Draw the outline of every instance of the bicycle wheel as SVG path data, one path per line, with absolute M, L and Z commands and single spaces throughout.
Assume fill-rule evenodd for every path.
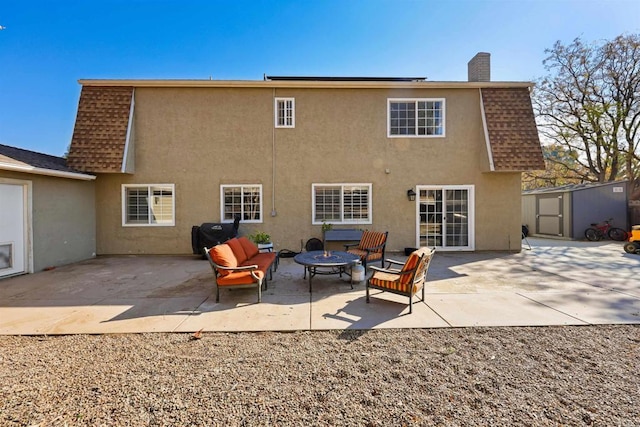
M 608 233 L 608 237 L 612 240 L 617 241 L 623 241 L 627 240 L 627 232 L 620 228 L 616 228 L 614 227 L 609 229 Z
M 585 236 L 587 240 L 592 241 L 598 241 L 602 238 L 602 233 L 598 230 L 594 228 L 587 228 L 585 231 Z

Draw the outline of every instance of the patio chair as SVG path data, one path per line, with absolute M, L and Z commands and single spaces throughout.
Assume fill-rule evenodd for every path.
M 365 270 L 366 272 L 367 264 L 373 262 L 381 262 L 383 268 L 384 266 L 384 261 L 386 243 L 388 232 L 367 231 L 367 230 L 363 232 L 360 243 L 345 244 L 345 250 L 348 252 L 359 256 Z
M 418 249 L 411 254 L 405 263 L 387 259 L 388 264 L 402 265 L 401 269 L 387 269 L 375 267 L 370 267 L 375 273 L 367 280 L 366 287 L 366 302 L 370 303 L 370 289 L 376 289 L 409 297 L 409 313 L 412 313 L 413 296 L 420 291 L 423 302 L 425 295 L 425 285 L 428 268 L 435 252 L 434 249 L 424 247 Z

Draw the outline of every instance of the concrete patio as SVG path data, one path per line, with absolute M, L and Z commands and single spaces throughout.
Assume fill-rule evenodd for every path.
M 373 291 L 370 305 L 366 303 L 364 281 L 350 288 L 348 277 L 316 276 L 311 295 L 302 268 L 291 259 L 283 259 L 259 305 L 256 290 L 221 290 L 220 303 L 215 303 L 212 273 L 208 263 L 196 257 L 146 256 L 101 257 L 43 272 L 0 280 L 0 335 L 137 333 L 150 332 L 239 331 L 287 331 L 302 330 L 500 326 L 581 325 L 590 324 L 640 324 L 640 256 L 623 253 L 621 242 L 573 242 L 529 238 L 532 248 L 516 254 L 490 252 L 468 253 L 437 253 L 429 271 L 425 302 L 415 302 L 412 314 L 408 314 L 407 298 Z M 388 254 L 389 258 L 404 259 L 401 255 Z

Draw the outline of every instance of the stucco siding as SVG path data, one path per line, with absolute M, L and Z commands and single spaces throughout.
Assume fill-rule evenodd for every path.
M 31 234 L 33 238 L 31 244 L 33 256 L 33 270 L 37 272 L 45 268 L 63 265 L 94 257 L 96 253 L 96 234 L 94 182 L 3 171 L 0 177 L 32 182 L 31 207 Z
M 372 224 L 340 225 L 335 227 L 371 229 L 389 231 L 388 249 L 392 251 L 414 246 L 416 238 L 415 202 L 407 201 L 406 191 L 419 185 L 474 185 L 476 205 L 476 250 L 520 249 L 520 173 L 486 173 L 488 162 L 480 112 L 478 89 L 360 89 L 186 88 L 137 88 L 135 94 L 134 130 L 135 174 L 100 174 L 96 182 L 98 254 L 154 253 L 159 254 L 191 253 L 190 231 L 193 225 L 220 221 L 220 184 L 262 184 L 263 224 L 241 224 L 239 233 L 247 235 L 259 230 L 270 233 L 277 249 L 300 250 L 300 244 L 311 237 L 322 237 L 321 226 L 312 224 L 311 187 L 313 183 L 372 183 Z M 444 98 L 446 102 L 446 136 L 431 138 L 387 138 L 387 98 Z M 175 184 L 176 217 L 175 226 L 122 227 L 122 184 Z M 295 97 L 295 129 L 274 128 L 274 97 Z

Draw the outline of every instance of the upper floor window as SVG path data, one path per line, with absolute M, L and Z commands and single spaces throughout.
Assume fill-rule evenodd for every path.
M 286 128 L 295 128 L 295 98 L 275 98 L 275 127 Z
M 233 222 L 238 215 L 244 223 L 262 223 L 262 185 L 256 184 L 254 185 L 221 185 L 221 216 L 222 222 Z
M 122 186 L 122 200 L 123 211 L 122 220 L 123 226 L 171 226 L 175 225 L 175 213 L 174 184 L 145 185 L 133 184 L 127 184 Z
M 443 137 L 445 134 L 445 99 L 388 99 L 388 137 Z
M 320 224 L 324 222 L 334 224 L 372 224 L 371 184 L 312 184 L 312 188 L 313 206 L 312 205 L 313 224 Z

